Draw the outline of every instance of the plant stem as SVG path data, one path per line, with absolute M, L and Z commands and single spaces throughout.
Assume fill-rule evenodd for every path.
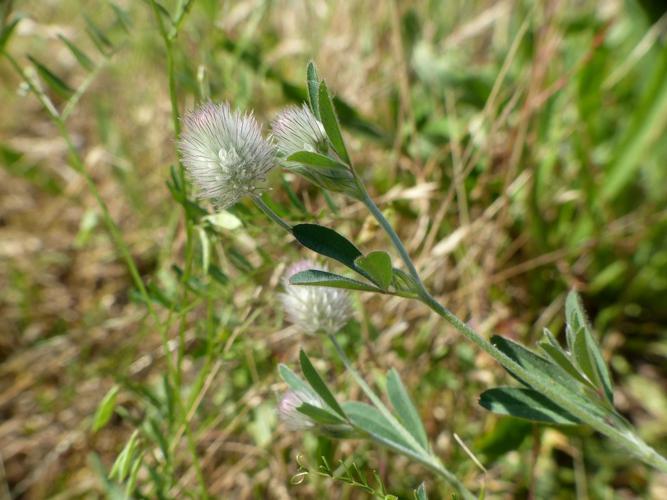
M 635 454 L 644 462 L 661 470 L 667 472 L 667 459 L 659 454 L 636 435 L 628 430 L 620 430 L 600 418 L 593 416 L 549 385 L 533 374 L 497 348 L 460 319 L 448 309 L 440 304 L 428 291 L 424 285 L 408 253 L 398 235 L 363 187 L 364 196 L 362 200 L 374 217 L 390 238 L 411 275 L 415 280 L 418 290 L 420 300 L 448 322 L 465 337 L 495 359 L 506 369 L 528 383 L 531 387 L 550 399 L 585 423 Z
M 419 288 L 420 293 L 428 293 L 409 255 L 400 238 L 396 233 L 391 225 L 374 202 L 366 190 L 361 180 L 355 172 L 355 178 L 362 193 L 362 197 L 361 201 L 365 204 L 376 220 L 389 236 L 410 274 L 416 282 Z
M 185 354 L 185 331 L 186 327 L 185 312 L 181 311 L 181 319 L 179 323 L 177 357 L 176 365 L 172 377 L 176 390 L 175 398 L 179 413 L 184 425 L 186 439 L 201 492 L 202 498 L 209 498 L 206 483 L 197 452 L 196 445 L 189 422 L 186 422 L 187 416 L 181 393 L 182 373 L 182 367 Z M 172 121 L 175 137 L 180 136 L 181 126 L 179 117 L 178 98 L 176 84 L 173 45 L 173 40 L 178 33 L 178 29 L 188 9 L 182 9 L 176 26 L 172 26 L 172 31 L 168 33 L 157 4 L 154 0 L 150 0 L 151 7 L 161 36 L 164 43 L 167 60 L 167 69 Z M 180 302 L 186 303 L 188 296 L 188 283 L 191 274 L 193 257 L 192 230 L 192 221 L 188 218 L 187 210 L 183 206 L 183 212 L 186 235 L 185 264 L 184 272 L 181 281 L 183 291 Z M 184 167 L 180 162 L 178 171 L 180 183 L 188 193 Z M 165 355 L 170 354 L 166 350 Z
M 252 198 L 257 207 L 274 222 L 278 224 L 282 228 L 292 234 L 292 227 L 269 207 L 262 199 L 259 195 L 253 195 Z
M 356 370 L 333 334 L 328 335 L 339 357 L 348 371 L 366 395 L 392 426 L 409 444 L 419 451 L 419 453 L 411 453 L 410 456 L 441 476 L 444 479 L 452 485 L 463 498 L 468 499 L 474 499 L 475 497 L 458 479 L 458 478 L 443 465 L 439 458 L 423 448 L 393 415 L 378 396 L 373 391 L 363 378 Z

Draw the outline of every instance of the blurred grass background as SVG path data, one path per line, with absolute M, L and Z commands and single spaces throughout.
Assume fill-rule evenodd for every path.
M 202 93 L 254 110 L 260 120 L 270 120 L 283 105 L 303 100 L 305 64 L 312 58 L 340 101 L 339 110 L 356 164 L 442 302 L 486 333 L 500 333 L 533 344 L 544 327 L 561 332 L 565 292 L 579 288 L 612 366 L 618 407 L 663 454 L 667 452 L 667 50 L 661 2 L 611 1 L 344 1 L 194 1 L 174 42 L 175 83 L 181 111 L 192 108 Z M 199 399 L 189 421 L 210 495 L 220 498 L 365 498 L 363 491 L 316 476 L 320 458 L 353 460 L 365 474 L 376 469 L 388 492 L 407 498 L 422 479 L 433 498 L 444 498 L 447 490 L 424 470 L 376 447 L 288 433 L 276 421 L 277 363 L 295 364 L 300 346 L 322 361 L 332 358 L 317 338 L 306 338 L 284 322 L 276 297 L 283 267 L 306 254 L 247 204 L 233 209 L 245 224 L 235 230 L 202 225 L 194 237 L 186 232 L 181 210 L 166 185 L 177 162 L 164 49 L 149 2 L 44 0 L 5 2 L 6 22 L 23 15 L 5 49 L 32 75 L 37 70 L 28 55 L 49 68 L 60 81 L 43 81 L 47 94 L 61 107 L 81 83 L 86 89 L 66 120 L 73 140 L 133 255 L 160 318 L 171 317 L 170 339 L 184 338 L 183 392 Z M 104 227 L 100 211 L 83 178 L 69 165 L 66 143 L 6 59 L 0 61 L 0 491 L 12 498 L 69 498 L 112 497 L 120 491 L 105 476 L 135 427 L 143 426 L 147 465 L 139 480 L 148 498 L 158 490 L 150 471 L 176 478 L 165 490 L 171 499 L 196 491 L 196 481 L 184 438 L 167 473 L 147 436 L 174 435 L 160 335 Z M 473 488 L 483 484 L 490 498 L 667 498 L 667 476 L 653 472 L 599 438 L 579 430 L 565 432 L 489 415 L 477 405 L 478 393 L 506 376 L 489 358 L 475 351 L 421 305 L 391 298 L 356 295 L 357 321 L 347 327 L 348 345 L 369 378 L 395 366 L 412 392 L 440 457 Z M 359 204 L 334 195 L 327 199 L 300 179 L 277 173 L 270 180 L 275 208 L 293 221 L 316 219 L 348 235 L 367 251 L 389 245 Z M 91 432 L 91 420 L 102 397 L 115 383 L 120 386 L 115 416 L 103 430 Z M 322 363 L 342 394 L 360 397 L 339 366 Z M 58 35 L 76 43 L 92 64 L 83 66 Z M 454 437 L 454 432 L 488 468 L 479 471 Z M 297 454 L 312 472 L 295 481 Z M 172 13 L 178 2 L 163 2 Z

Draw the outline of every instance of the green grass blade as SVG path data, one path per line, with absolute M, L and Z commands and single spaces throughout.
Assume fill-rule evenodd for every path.
M 74 94 L 74 90 L 69 86 L 42 63 L 32 56 L 28 55 L 28 59 L 32 62 L 40 76 L 49 87 L 57 94 L 66 99 Z
M 58 34 L 58 38 L 64 43 L 75 58 L 84 69 L 91 71 L 95 68 L 94 62 L 80 49 L 72 42 L 68 38 L 61 34 Z

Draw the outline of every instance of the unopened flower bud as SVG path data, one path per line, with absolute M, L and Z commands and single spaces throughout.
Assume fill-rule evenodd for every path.
M 287 391 L 278 404 L 278 417 L 285 425 L 289 429 L 293 431 L 299 431 L 312 430 L 320 434 L 336 439 L 350 438 L 357 436 L 352 426 L 341 420 L 340 423 L 319 423 L 309 416 L 298 410 L 304 403 L 326 411 L 329 411 L 319 397 L 313 391 L 305 390 L 291 390 Z
M 328 146 L 327 136 L 322 124 L 313 114 L 305 103 L 301 108 L 294 106 L 290 106 L 284 109 L 275 119 L 272 124 L 272 133 L 276 140 L 279 151 L 286 157 L 300 151 L 320 152 L 326 154 Z
M 319 267 L 312 262 L 305 260 L 296 263 L 287 269 L 283 278 L 285 293 L 279 295 L 281 299 L 289 320 L 305 332 L 311 334 L 321 333 L 334 334 L 344 327 L 352 316 L 352 309 L 347 291 L 341 289 L 328 287 L 295 285 L 290 284 L 289 280 L 294 274 L 310 269 L 327 271 L 325 267 Z
M 294 431 L 312 429 L 316 424 L 312 419 L 297 409 L 304 403 L 320 408 L 323 406 L 321 401 L 316 395 L 306 391 L 301 391 L 289 390 L 283 397 L 278 405 L 278 415 L 280 420 L 285 424 L 287 428 Z

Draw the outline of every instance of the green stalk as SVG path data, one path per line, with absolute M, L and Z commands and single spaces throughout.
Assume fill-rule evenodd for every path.
M 364 194 L 363 201 L 380 225 L 388 235 L 418 287 L 419 299 L 421 301 L 446 320 L 467 339 L 491 356 L 505 368 L 529 384 L 536 390 L 556 403 L 580 420 L 611 439 L 633 453 L 646 463 L 660 470 L 667 472 L 667 460 L 633 433 L 626 430 L 622 431 L 603 420 L 593 416 L 562 395 L 550 385 L 545 383 L 497 348 L 487 340 L 476 332 L 449 310 L 438 302 L 428 291 L 424 285 L 411 259 L 400 238 L 362 186 Z
M 173 377 L 176 395 L 175 399 L 182 419 L 185 426 L 185 434 L 188 447 L 203 498 L 209 498 L 206 481 L 202 470 L 191 428 L 185 421 L 187 414 L 181 395 L 182 369 L 183 360 L 185 356 L 185 312 L 183 312 L 179 323 L 177 359 Z M 183 9 L 177 25 L 172 26 L 172 32 L 168 33 L 164 25 L 159 9 L 155 0 L 150 0 L 151 7 L 162 39 L 164 43 L 167 60 L 167 70 L 172 120 L 175 137 L 179 136 L 181 131 L 175 73 L 173 46 L 173 41 L 177 35 L 180 24 L 185 16 L 187 9 Z M 181 282 L 183 289 L 181 300 L 184 304 L 188 297 L 188 282 L 191 274 L 193 254 L 192 235 L 192 225 L 184 206 L 183 211 L 186 233 L 185 267 Z M 187 186 L 183 165 L 179 161 L 179 179 L 182 186 Z
M 393 427 L 407 442 L 422 453 L 411 455 L 411 457 L 442 477 L 465 499 L 472 500 L 476 498 L 458 479 L 458 478 L 443 465 L 439 458 L 423 448 L 407 430 L 400 424 L 378 396 L 373 391 L 363 378 L 356 370 L 333 334 L 328 335 L 340 359 L 355 381 L 375 406 Z
M 284 220 L 269 207 L 262 199 L 259 195 L 253 195 L 252 198 L 257 207 L 274 222 L 282 228 L 292 234 L 292 227 Z

